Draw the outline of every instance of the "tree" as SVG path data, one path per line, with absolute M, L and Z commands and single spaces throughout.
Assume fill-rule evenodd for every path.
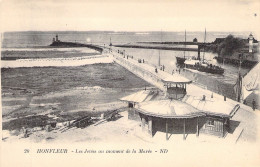
M 230 56 L 235 52 L 239 50 L 244 47 L 246 43 L 244 42 L 246 41 L 240 38 L 236 38 L 231 35 L 228 35 L 225 39 L 224 41 L 219 44 L 217 49 L 217 53 L 222 56 Z

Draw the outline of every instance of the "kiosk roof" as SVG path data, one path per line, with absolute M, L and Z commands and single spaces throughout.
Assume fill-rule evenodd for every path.
M 184 83 L 188 84 L 192 82 L 192 81 L 178 74 L 172 74 L 174 75 L 170 75 L 162 79 L 162 82 L 167 83 Z

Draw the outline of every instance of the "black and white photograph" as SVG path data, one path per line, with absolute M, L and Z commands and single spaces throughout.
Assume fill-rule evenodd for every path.
M 1 58 L 1 151 L 1 166 L 27 166 L 31 167 L 58 166 L 196 166 L 242 166 L 252 167 L 260 165 L 259 119 L 260 111 L 259 85 L 260 81 L 260 55 L 259 51 L 260 31 L 260 1 L 256 0 L 149 0 L 122 0 L 74 0 L 0 0 Z

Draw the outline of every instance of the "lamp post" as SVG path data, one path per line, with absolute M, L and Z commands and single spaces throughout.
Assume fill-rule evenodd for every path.
M 242 61 L 243 57 L 243 53 L 241 54 L 239 54 L 239 71 L 238 71 L 240 75 Z
M 241 100 L 242 86 L 242 82 L 241 69 L 241 65 L 243 61 L 243 53 L 241 54 L 239 54 L 239 65 L 238 76 L 238 80 L 237 85 L 238 83 L 237 88 L 237 100 L 239 103 L 242 99 Z
M 225 55 L 223 55 L 223 67 L 224 69 L 224 65 Z

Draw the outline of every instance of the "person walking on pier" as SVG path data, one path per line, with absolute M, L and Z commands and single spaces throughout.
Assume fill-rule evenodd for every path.
M 175 70 L 173 68 L 172 75 L 175 73 Z

